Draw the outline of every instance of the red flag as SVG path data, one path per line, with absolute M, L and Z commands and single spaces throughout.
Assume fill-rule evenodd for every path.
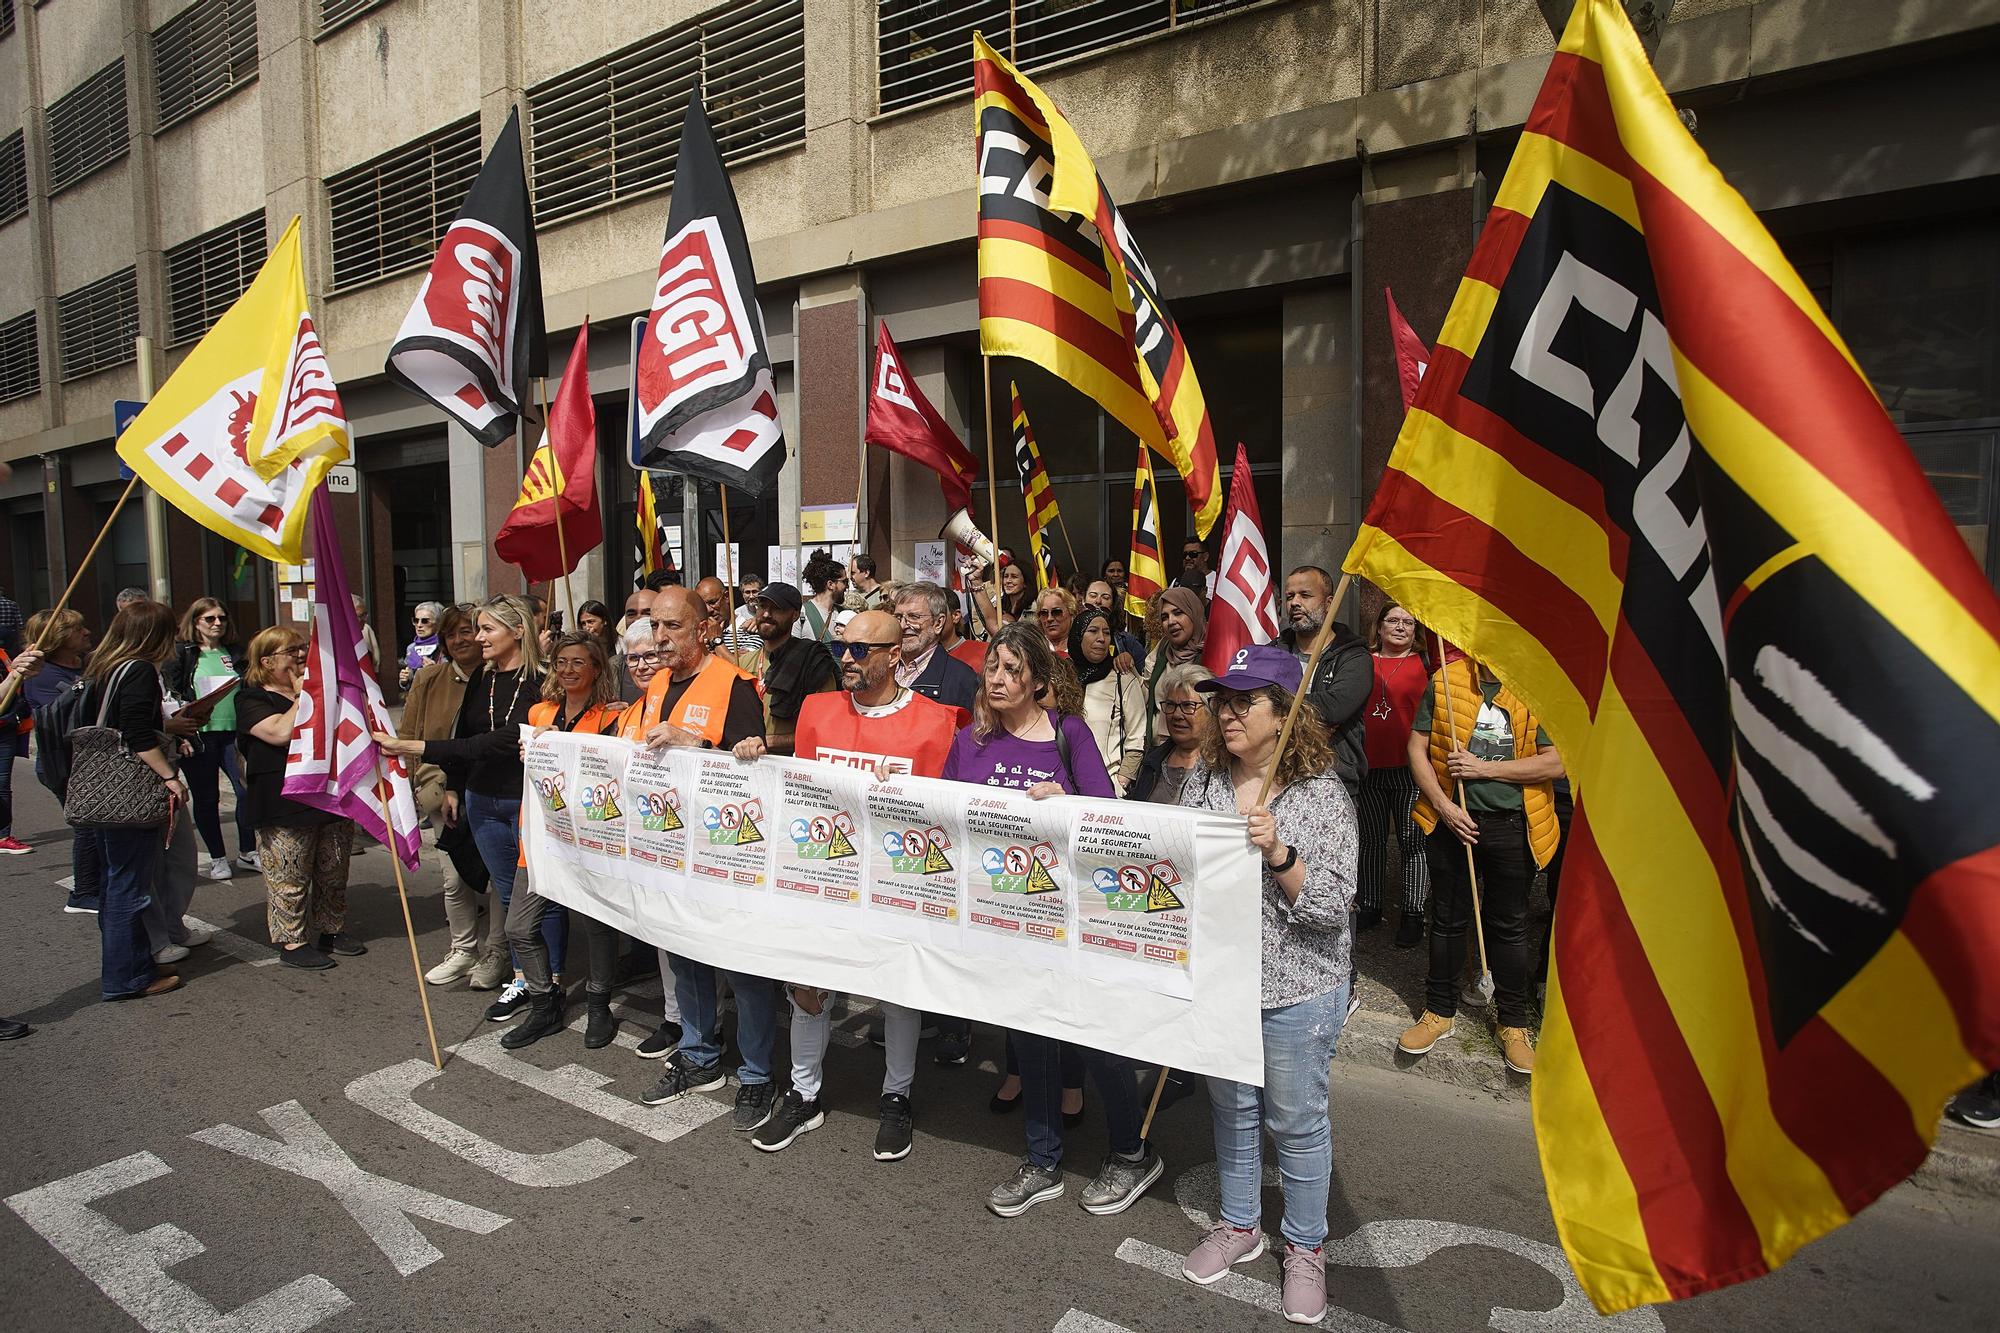
M 904 366 L 884 320 L 878 324 L 877 354 L 864 431 L 864 440 L 900 454 L 938 473 L 947 511 L 970 508 L 970 483 L 977 474 L 975 458 L 931 405 Z
M 1389 289 L 1385 287 L 1390 331 L 1397 359 L 1401 394 L 1406 413 L 1414 406 L 1420 381 L 1433 356 L 1399 310 Z
M 596 547 L 604 537 L 595 484 L 596 428 L 594 405 L 589 393 L 587 362 L 588 326 L 580 327 L 539 447 L 529 461 L 517 502 L 493 542 L 496 553 L 519 567 L 530 582 L 567 576 L 582 554 Z M 561 540 L 555 527 L 558 506 L 561 514 Z
M 1268 551 L 1263 532 L 1246 448 L 1239 442 L 1222 529 L 1224 534 L 1213 596 L 1210 603 L 1203 661 L 1218 676 L 1224 673 L 1237 651 L 1247 645 L 1272 642 L 1279 630 Z

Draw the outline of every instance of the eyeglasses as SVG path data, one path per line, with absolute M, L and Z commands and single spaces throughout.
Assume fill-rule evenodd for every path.
M 294 659 L 305 659 L 308 655 L 308 650 L 304 645 L 281 650 L 265 655 L 264 661 L 274 657 L 290 657 Z
M 1234 694 L 1217 694 L 1210 705 L 1218 716 L 1226 715 L 1241 719 L 1247 716 L 1262 699 L 1261 695 L 1242 693 Z
M 1187 701 L 1167 700 L 1160 705 L 1162 711 L 1167 714 L 1185 717 L 1192 717 L 1200 713 L 1205 705 L 1200 701 Z
M 207 614 L 198 618 L 200 623 L 226 623 L 228 618 L 225 614 Z
M 898 622 L 906 626 L 922 626 L 932 622 L 936 617 L 927 611 L 904 613 L 900 612 L 895 615 Z
M 1065 613 L 1062 607 L 1049 607 L 1047 608 L 1037 608 L 1035 612 L 1036 617 L 1042 619 L 1049 619 L 1060 618 Z
M 658 665 L 661 660 L 661 654 L 657 651 L 629 654 L 627 658 L 628 663 L 643 665 Z
M 1380 623 L 1383 628 L 1414 628 L 1416 623 L 1413 618 L 1403 617 L 1389 617 L 1383 619 Z
M 840 642 L 829 645 L 836 659 L 860 661 L 873 651 L 901 647 L 898 641 L 888 642 Z

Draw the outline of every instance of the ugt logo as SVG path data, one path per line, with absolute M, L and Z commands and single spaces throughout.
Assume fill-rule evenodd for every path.
M 695 218 L 665 243 L 649 323 L 640 347 L 637 375 L 642 423 L 648 426 L 702 390 L 739 383 L 750 373 L 757 326 L 744 304 L 732 263 L 715 217 Z
M 480 221 L 459 220 L 446 232 L 420 294 L 420 302 L 434 334 L 469 349 L 489 368 L 504 396 L 513 397 L 513 348 L 516 325 L 516 279 L 520 251 L 503 233 Z

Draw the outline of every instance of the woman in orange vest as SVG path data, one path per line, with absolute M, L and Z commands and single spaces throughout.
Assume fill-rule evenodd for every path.
M 1426 834 L 1430 879 L 1430 950 L 1425 1012 L 1398 1042 L 1403 1053 L 1423 1056 L 1453 1028 L 1472 906 L 1466 847 L 1477 864 L 1482 921 L 1494 984 L 1498 1038 L 1507 1067 L 1522 1075 L 1534 1072 L 1535 1054 L 1528 1033 L 1531 1000 L 1527 910 L 1529 888 L 1537 869 L 1548 864 L 1560 837 L 1551 784 L 1564 774 L 1560 756 L 1527 706 L 1482 665 L 1464 657 L 1442 666 L 1419 702 L 1408 745 L 1408 766 L 1420 793 L 1413 817 Z
M 531 706 L 522 740 L 524 748 L 537 732 L 548 729 L 595 735 L 614 734 L 624 705 L 617 697 L 617 682 L 601 639 L 592 633 L 562 634 L 554 644 L 550 669 L 542 685 L 542 699 Z M 543 919 L 551 909 L 565 910 L 533 890 L 531 877 L 529 886 L 512 895 L 505 928 L 528 991 L 530 1011 L 526 1020 L 503 1035 L 501 1044 L 510 1049 L 523 1047 L 564 1028 L 563 995 L 550 970 L 550 952 L 542 931 Z M 578 914 L 590 961 L 585 997 L 589 1018 L 584 1044 L 592 1049 L 606 1045 L 615 1037 L 616 1023 L 608 1004 L 616 979 L 621 936 L 612 926 Z

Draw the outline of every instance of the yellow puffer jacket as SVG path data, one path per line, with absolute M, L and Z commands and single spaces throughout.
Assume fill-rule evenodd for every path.
M 1453 747 L 1451 732 L 1456 731 L 1457 748 L 1468 748 L 1483 700 L 1472 663 L 1462 657 L 1433 675 L 1431 686 L 1432 727 L 1428 752 L 1442 790 L 1450 793 L 1454 785 L 1446 761 Z M 1546 867 L 1560 842 L 1560 830 L 1553 804 L 1553 782 L 1546 781 L 1521 787 L 1530 848 L 1538 867 Z M 1509 713 L 1514 741 L 1514 758 L 1527 758 L 1539 753 L 1535 735 L 1540 726 L 1526 704 L 1503 685 L 1494 702 Z M 1417 824 L 1428 834 L 1437 826 L 1437 813 L 1420 794 L 1413 812 Z M 1441 685 L 1450 692 L 1449 713 L 1439 691 Z

